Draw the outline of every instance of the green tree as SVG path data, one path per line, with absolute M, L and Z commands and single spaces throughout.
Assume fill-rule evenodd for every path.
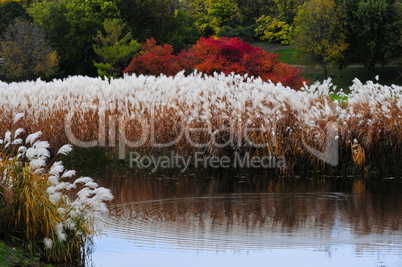
M 307 1 L 305 0 L 274 0 L 276 5 L 274 6 L 273 15 L 275 17 L 280 19 L 284 21 L 289 25 L 293 23 L 293 20 L 297 13 L 299 7 Z
M 37 23 L 38 23 L 45 29 L 51 44 L 57 51 L 60 56 L 60 68 L 67 74 L 96 75 L 96 70 L 93 65 L 93 60 L 97 57 L 92 47 L 93 39 L 97 34 L 97 30 L 102 29 L 105 18 L 119 18 L 119 12 L 115 3 L 113 0 L 44 0 L 34 4 L 27 10 Z
M 3 39 L 1 40 L 0 53 L 4 59 L 4 63 L 1 67 L 0 71 L 7 79 L 20 81 L 19 80 L 31 79 L 39 77 L 48 77 L 55 73 L 58 61 L 57 58 L 57 53 L 47 44 L 44 31 L 40 28 L 38 24 L 16 18 L 12 25 L 5 31 Z
M 175 15 L 173 19 L 167 24 L 166 31 L 166 36 L 163 38 L 162 43 L 167 43 L 173 46 L 176 53 L 178 53 L 184 49 L 188 48 L 188 45 L 192 45 L 196 43 L 199 38 L 201 37 L 201 33 L 196 25 L 194 21 L 184 9 L 180 9 L 175 11 Z
M 211 2 L 211 0 L 188 0 L 183 3 L 182 8 L 185 9 L 194 20 L 197 21 L 201 19 L 208 14 L 208 10 Z
M 275 1 L 277 0 L 256 0 L 252 1 L 248 0 L 236 0 L 237 5 L 240 13 L 243 20 L 246 25 L 251 25 L 255 23 L 255 20 L 265 14 L 272 14 L 273 11 L 273 7 L 276 5 Z
M 327 72 L 328 66 L 335 66 L 343 59 L 344 53 L 348 46 L 346 42 L 346 36 L 343 29 L 343 17 L 341 8 L 337 6 L 333 0 L 310 0 L 301 6 L 294 23 L 294 30 L 291 43 L 295 48 L 297 57 L 306 63 L 314 64 L 319 63 L 323 69 L 325 78 L 328 76 Z
M 252 24 L 254 25 L 244 26 L 246 27 L 239 26 L 233 27 L 233 28 L 229 26 L 224 26 L 219 32 L 217 36 L 220 37 L 232 38 L 237 37 L 242 40 L 248 42 L 252 42 L 254 39 L 254 32 L 257 26 L 256 24 Z
M 119 19 L 106 19 L 103 24 L 104 26 L 105 35 L 103 35 L 101 31 L 98 31 L 97 35 L 94 39 L 95 43 L 93 46 L 95 52 L 102 61 L 98 63 L 94 62 L 95 67 L 98 69 L 98 74 L 101 76 L 107 76 L 108 78 L 121 76 L 124 69 L 130 61 L 135 53 L 136 53 L 141 49 L 141 45 L 134 40 L 132 40 L 132 36 L 130 32 L 123 36 L 123 32 L 126 25 Z
M 209 8 L 209 12 L 208 12 L 215 21 L 216 19 L 216 24 L 219 26 L 225 25 L 229 25 L 239 21 L 241 19 L 238 7 L 236 1 L 228 0 L 211 0 L 211 3 Z
M 166 34 L 165 29 L 165 25 L 169 23 L 170 19 L 174 16 L 174 10 L 171 10 L 171 0 L 120 0 L 116 2 L 121 15 L 121 17 L 135 35 L 140 42 L 146 41 L 145 40 L 152 37 L 158 40 Z
M 400 55 L 400 46 L 398 43 L 402 34 L 400 24 L 398 27 L 397 18 L 397 10 L 395 7 L 396 1 L 388 0 L 343 0 L 342 4 L 345 15 L 345 28 L 348 34 L 348 42 L 350 46 L 348 53 L 348 62 L 355 63 L 361 63 L 371 72 L 373 81 L 375 81 L 376 71 L 376 64 L 385 64 Z M 400 0 L 398 1 L 400 5 Z

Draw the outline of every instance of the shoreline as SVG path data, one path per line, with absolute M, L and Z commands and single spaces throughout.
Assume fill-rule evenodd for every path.
M 44 266 L 49 267 L 54 266 L 50 264 L 46 264 L 40 261 L 37 258 L 31 257 L 24 252 L 22 248 L 17 248 L 13 246 L 12 246 L 5 241 L 0 239 L 0 267 L 13 266 L 30 266 L 35 267 Z
M 197 172 L 203 173 L 226 172 L 255 173 L 266 173 L 276 176 L 292 178 L 297 177 L 303 177 L 313 175 L 323 175 L 347 177 L 352 176 L 391 177 L 402 178 L 402 156 L 398 162 L 393 162 L 384 158 L 381 160 L 382 164 L 387 163 L 389 165 L 365 165 L 361 167 L 356 166 L 352 158 L 340 159 L 338 166 L 334 167 L 317 160 L 289 162 L 283 157 L 270 157 L 264 156 L 258 159 L 262 161 L 253 161 L 248 153 L 241 156 L 237 155 L 230 157 L 229 156 L 200 158 L 203 160 L 197 162 L 197 155 L 191 155 L 185 160 L 183 156 L 179 156 L 172 151 L 156 152 L 151 153 L 141 152 L 132 152 L 138 159 L 128 157 L 123 160 L 119 160 L 117 152 L 113 153 L 107 148 L 96 147 L 90 148 L 85 148 L 74 147 L 70 155 L 62 157 L 63 164 L 72 169 L 91 169 L 100 167 L 109 168 L 115 168 L 142 173 L 178 173 L 187 174 Z M 141 160 L 150 159 L 149 163 L 141 163 Z M 219 162 L 223 162 L 222 167 L 218 166 Z M 186 161 L 184 165 L 179 163 Z M 212 164 L 207 163 L 212 160 Z M 389 158 L 389 154 L 385 155 Z

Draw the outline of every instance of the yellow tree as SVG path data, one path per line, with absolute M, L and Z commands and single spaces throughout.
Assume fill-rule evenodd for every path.
M 183 5 L 183 7 L 190 15 L 192 17 L 196 20 L 198 20 L 208 14 L 208 10 L 210 6 L 211 2 L 211 0 L 191 0 L 187 1 L 184 1 L 182 5 Z
M 328 75 L 328 66 L 335 66 L 343 59 L 345 50 L 349 47 L 346 41 L 346 35 L 343 28 L 343 16 L 342 9 L 336 5 L 335 0 L 310 0 L 302 5 L 295 19 L 294 26 L 294 30 L 292 36 L 292 44 L 296 50 L 296 57 L 306 64 L 320 64 L 323 69 L 326 79 Z
M 1 67 L 0 74 L 10 80 L 16 80 L 33 79 L 39 77 L 48 77 L 54 74 L 58 65 L 57 53 L 47 44 L 44 31 L 40 28 L 38 24 L 16 18 L 14 22 L 5 32 L 4 36 L 0 41 L 0 54 L 4 59 L 4 63 Z
M 289 38 L 290 26 L 285 22 L 273 17 L 263 15 L 258 19 L 256 21 L 257 27 L 255 30 L 256 35 L 262 40 L 266 40 L 270 42 L 281 42 L 281 44 L 289 44 Z

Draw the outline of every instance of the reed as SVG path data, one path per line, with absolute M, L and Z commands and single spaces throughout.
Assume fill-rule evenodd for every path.
M 150 154 L 163 154 L 172 151 L 184 156 L 193 155 L 197 152 L 216 156 L 251 153 L 251 155 L 284 155 L 290 164 L 321 164 L 306 148 L 305 143 L 317 150 L 325 151 L 330 127 L 336 125 L 340 162 L 355 162 L 359 169 L 379 163 L 385 154 L 393 156 L 392 164 L 398 164 L 401 160 L 402 132 L 402 86 L 385 86 L 370 82 L 364 84 L 355 79 L 346 101 L 343 92 L 335 89 L 330 80 L 310 85 L 298 90 L 245 76 L 217 74 L 208 77 L 198 72 L 187 76 L 182 72 L 173 77 L 134 75 L 108 81 L 102 79 L 77 76 L 51 82 L 37 81 L 10 84 L 0 83 L 0 103 L 4 111 L 0 116 L 0 133 L 13 124 L 9 117 L 19 112 L 26 112 L 26 117 L 19 122 L 18 126 L 33 132 L 43 129 L 43 138 L 53 141 L 50 150 L 54 155 L 54 148 L 73 141 L 66 135 L 65 120 L 69 118 L 72 136 L 81 141 L 97 141 L 96 146 L 104 146 L 108 154 L 119 155 L 119 143 L 127 144 L 125 152 L 134 151 Z M 171 146 L 161 147 L 153 145 L 170 142 Z M 358 155 L 354 146 L 355 140 L 359 146 Z M 184 131 L 188 135 L 175 140 Z M 332 100 L 330 95 L 338 95 L 338 100 Z M 207 145 L 195 147 L 194 142 Z M 256 143 L 266 145 L 256 147 Z M 206 130 L 195 131 L 202 128 Z
M 101 230 L 103 222 L 103 216 L 107 211 L 104 201 L 111 200 L 113 197 L 108 189 L 100 187 L 89 177 L 83 177 L 73 180 L 76 171 L 65 170 L 61 162 L 53 159 L 51 163 L 46 164 L 50 155 L 48 151 L 49 143 L 44 141 L 38 141 L 41 133 L 30 134 L 24 140 L 19 137 L 24 131 L 20 128 L 14 131 L 7 131 L 0 141 L 0 203 L 2 207 L 0 211 L 0 237 L 22 247 L 32 255 L 39 255 L 44 261 L 57 263 L 62 262 L 72 262 L 79 263 L 84 261 L 87 254 L 91 249 L 92 237 Z M 57 155 L 68 154 L 71 150 L 71 146 L 67 145 L 58 150 Z M 17 115 L 14 125 L 21 116 Z

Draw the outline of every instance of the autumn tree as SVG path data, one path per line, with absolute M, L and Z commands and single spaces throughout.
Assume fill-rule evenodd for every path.
M 10 2 L 14 2 L 14 1 L 15 0 L 0 0 L 0 5 L 3 5 Z M 19 1 L 15 1 L 16 2 L 17 2 Z
M 400 5 L 400 0 L 396 1 L 392 0 L 343 0 L 342 4 L 345 15 L 345 28 L 348 34 L 347 39 L 350 46 L 348 54 L 348 62 L 353 63 L 361 63 L 371 72 L 373 81 L 375 81 L 376 71 L 376 64 L 385 64 L 401 55 L 401 50 L 399 42 L 402 34 L 400 24 L 396 23 L 398 16 L 398 5 Z
M 95 67 L 98 69 L 98 74 L 101 76 L 105 76 L 109 78 L 121 76 L 123 70 L 127 65 L 133 56 L 141 47 L 132 37 L 131 33 L 129 32 L 123 36 L 123 32 L 126 25 L 119 19 L 106 19 L 104 22 L 104 28 L 105 34 L 98 30 L 97 36 L 94 39 L 95 44 L 92 46 L 95 52 L 102 61 L 98 63 L 94 62 Z
M 17 18 L 11 26 L 5 31 L 3 39 L 1 40 L 0 53 L 4 59 L 4 64 L 2 65 L 0 70 L 2 75 L 11 80 L 17 80 L 32 79 L 38 77 L 48 77 L 55 73 L 58 61 L 57 58 L 57 53 L 47 44 L 44 31 L 40 28 L 38 24 L 23 20 Z
M 218 34 L 221 29 L 225 26 L 233 26 L 237 25 L 243 21 L 243 17 L 237 4 L 237 1 L 229 0 L 189 0 L 183 6 L 196 21 L 197 25 L 204 36 L 209 36 Z
M 344 53 L 348 46 L 346 42 L 346 36 L 343 27 L 343 20 L 342 9 L 336 5 L 335 1 L 331 0 L 310 0 L 301 6 L 294 23 L 294 30 L 291 43 L 296 48 L 296 57 L 308 64 L 320 64 L 323 69 L 325 78 L 328 76 L 328 66 L 335 66 L 344 58 Z
M 142 46 L 141 53 L 138 55 L 134 56 L 131 62 L 123 72 L 131 75 L 133 73 L 159 76 L 160 74 L 164 74 L 170 76 L 177 74 L 181 69 L 181 67 L 177 60 L 177 57 L 174 55 L 172 46 L 168 44 L 160 45 L 156 45 L 156 40 L 152 38 L 146 41 Z
M 289 44 L 290 32 L 290 26 L 285 21 L 279 20 L 273 17 L 262 15 L 256 22 L 258 26 L 255 30 L 256 35 L 262 40 L 266 40 L 270 42 L 281 42 L 281 44 Z

